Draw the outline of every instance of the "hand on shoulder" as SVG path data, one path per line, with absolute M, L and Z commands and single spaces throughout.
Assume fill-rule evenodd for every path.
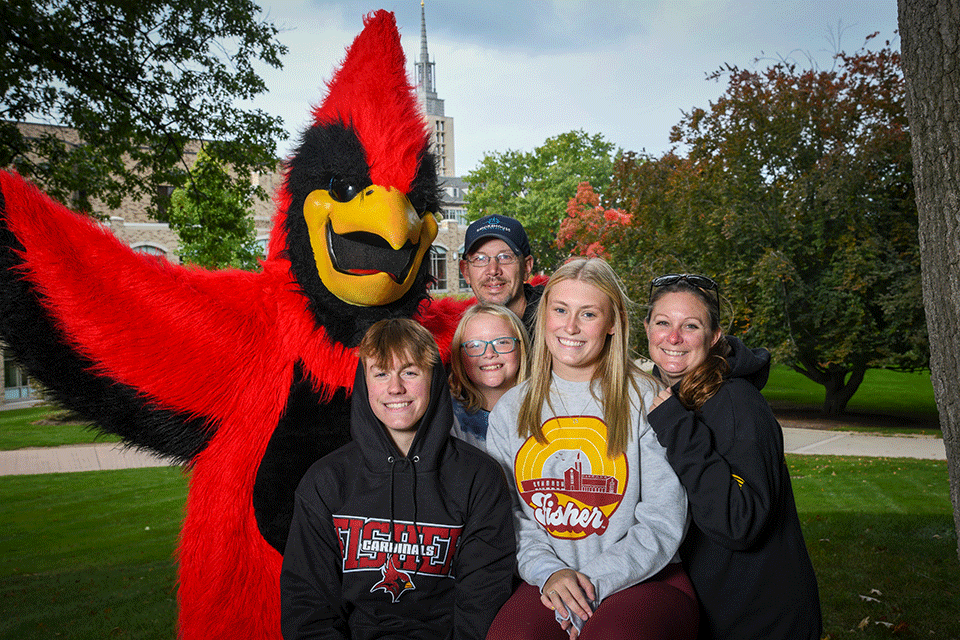
M 649 410 L 651 411 L 655 409 L 668 399 L 673 396 L 672 389 L 668 387 L 664 389 L 654 398 L 652 402 Z

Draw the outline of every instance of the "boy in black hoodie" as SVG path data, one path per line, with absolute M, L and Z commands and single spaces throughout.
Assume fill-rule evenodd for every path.
M 451 437 L 452 413 L 450 396 L 436 343 L 429 332 L 411 319 L 390 319 L 373 324 L 358 348 L 359 362 L 352 395 L 351 434 L 354 441 L 313 464 L 297 488 L 294 514 L 280 576 L 282 633 L 285 639 L 315 638 L 386 639 L 484 638 L 497 611 L 510 595 L 515 563 L 515 544 L 510 497 L 499 465 L 478 449 Z

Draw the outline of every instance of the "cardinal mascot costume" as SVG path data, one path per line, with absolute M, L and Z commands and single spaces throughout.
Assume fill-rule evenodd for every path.
M 312 462 L 348 441 L 349 398 L 357 362 L 355 347 L 370 324 L 387 317 L 416 317 L 433 332 L 442 348 L 449 344 L 463 302 L 429 301 L 426 290 L 429 246 L 436 236 L 439 192 L 428 132 L 405 72 L 405 59 L 392 13 L 380 11 L 365 17 L 363 31 L 350 46 L 296 151 L 286 162 L 284 180 L 278 193 L 269 253 L 259 273 L 185 268 L 132 251 L 89 217 L 73 214 L 15 175 L 0 171 L 0 333 L 22 365 L 62 404 L 129 444 L 180 460 L 190 468 L 189 492 L 179 546 L 178 633 L 184 639 L 279 639 L 279 575 L 296 485 Z

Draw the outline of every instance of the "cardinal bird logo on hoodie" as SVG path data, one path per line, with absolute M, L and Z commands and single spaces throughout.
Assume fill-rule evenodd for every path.
M 392 554 L 380 569 L 383 576 L 383 580 L 372 587 L 370 591 L 372 593 L 378 590 L 382 590 L 390 594 L 394 603 L 397 602 L 401 595 L 405 592 L 416 588 L 409 574 L 396 568 Z

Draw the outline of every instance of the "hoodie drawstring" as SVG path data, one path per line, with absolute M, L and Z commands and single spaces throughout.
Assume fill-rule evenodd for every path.
M 411 457 L 411 468 L 413 476 L 412 484 L 413 496 L 413 523 L 416 539 L 417 558 L 415 571 L 415 575 L 417 575 L 423 560 L 422 553 L 422 536 L 419 528 L 418 517 L 417 480 L 416 464 L 420 459 L 418 455 Z
M 418 574 L 423 560 L 422 549 L 422 536 L 418 521 L 417 475 L 416 464 L 421 460 L 417 454 L 410 458 L 404 458 L 408 461 L 412 476 L 413 520 L 413 528 L 415 533 L 416 563 L 414 575 Z M 396 549 L 395 504 L 395 477 L 396 463 L 400 460 L 394 456 L 388 456 L 387 461 L 390 465 L 391 470 L 390 477 L 390 529 L 391 541 Z
M 395 528 L 395 471 L 396 467 L 395 464 L 397 460 L 394 456 L 388 456 L 387 461 L 390 465 L 390 533 L 392 546 L 394 549 L 396 545 Z

